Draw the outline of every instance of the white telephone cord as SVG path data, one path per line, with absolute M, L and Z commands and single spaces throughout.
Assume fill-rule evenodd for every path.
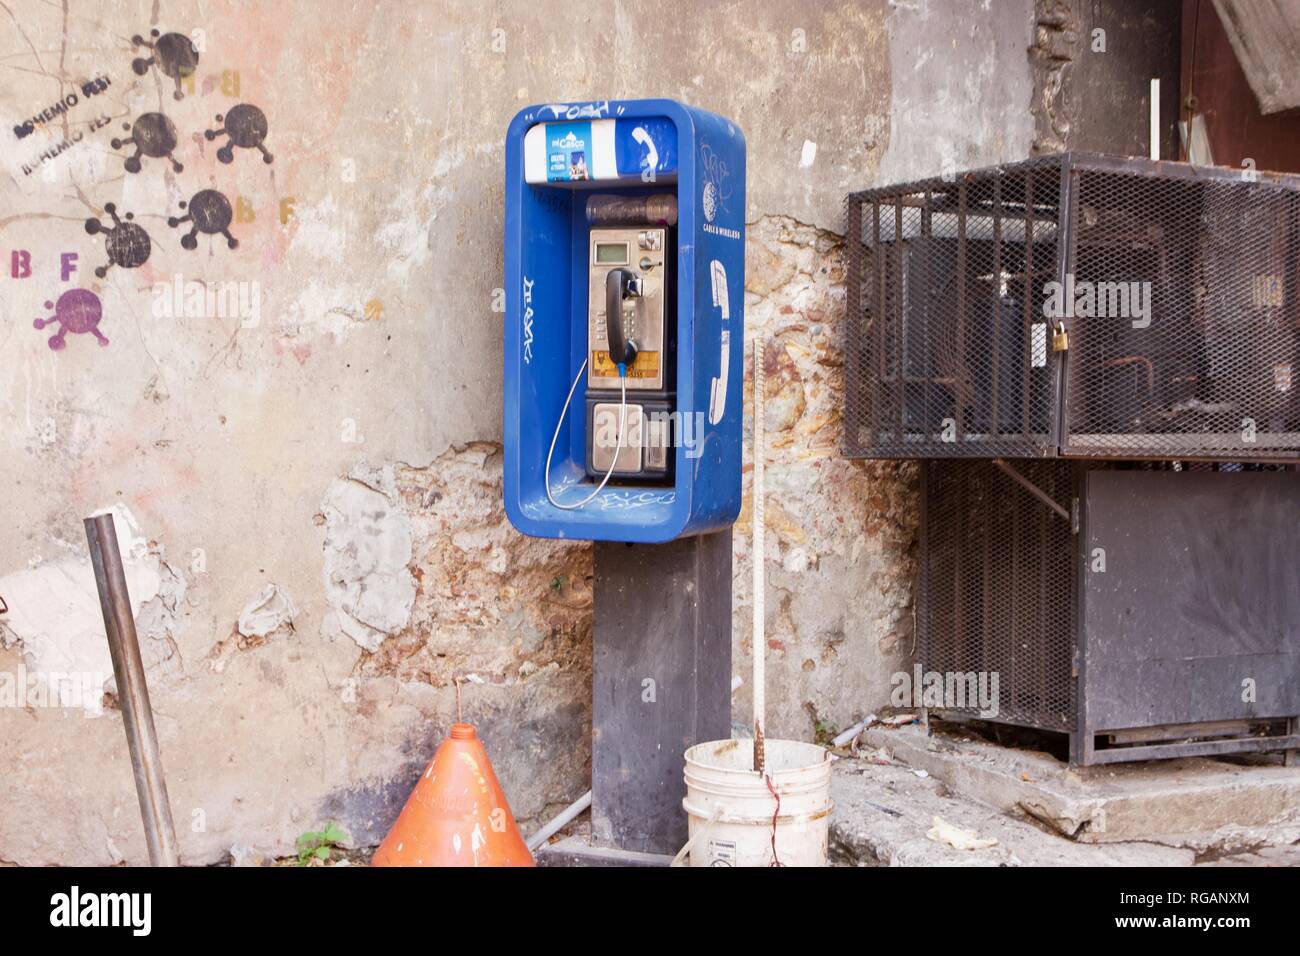
M 610 466 L 603 479 L 593 492 L 579 502 L 567 504 L 557 501 L 553 493 L 549 479 L 553 453 L 573 396 L 577 386 L 587 368 L 587 360 L 585 359 L 569 390 L 548 451 L 544 475 L 547 496 L 553 506 L 565 510 L 574 510 L 582 507 L 594 499 L 603 490 L 610 479 L 616 466 L 618 453 L 623 446 L 626 421 L 626 366 L 620 363 L 618 367 L 619 371 L 621 391 L 618 440 Z

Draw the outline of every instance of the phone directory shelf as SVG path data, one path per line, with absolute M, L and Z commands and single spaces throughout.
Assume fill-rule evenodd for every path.
M 528 535 L 551 538 L 658 543 L 726 528 L 737 518 L 741 503 L 745 184 L 745 141 L 738 126 L 726 119 L 669 99 L 542 104 L 522 109 L 510 123 L 506 141 L 504 397 L 505 507 L 512 525 Z

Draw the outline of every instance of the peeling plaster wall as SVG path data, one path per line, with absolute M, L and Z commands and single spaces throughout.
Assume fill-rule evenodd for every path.
M 840 238 L 785 217 L 767 217 L 750 227 L 747 234 L 746 337 L 762 336 L 767 341 L 765 370 L 767 611 L 765 620 L 768 727 L 772 735 L 809 739 L 817 725 L 842 728 L 889 699 L 889 675 L 905 665 L 911 634 L 912 545 L 916 527 L 915 471 L 908 463 L 847 461 L 838 454 L 843 373 L 840 326 L 844 303 L 844 263 Z M 735 531 L 734 622 L 734 667 L 747 677 L 752 666 L 752 595 L 751 512 L 748 494 Z M 751 690 L 746 684 L 736 696 L 735 714 L 750 714 Z M 753 417 L 752 390 L 745 392 L 747 424 Z M 746 458 L 746 486 L 753 466 Z
M 336 818 L 361 846 L 380 839 L 456 709 L 453 680 L 465 676 L 463 713 L 478 724 L 519 819 L 533 821 L 585 791 L 589 772 L 591 549 L 517 535 L 502 513 L 500 429 L 502 133 L 513 112 L 529 102 L 651 95 L 677 97 L 739 120 L 749 147 L 748 326 L 768 337 L 770 731 L 808 739 L 817 721 L 841 726 L 887 699 L 888 679 L 909 654 L 914 490 L 910 467 L 839 459 L 839 327 L 844 278 L 838 237 L 843 193 L 882 181 L 1026 156 L 1030 141 L 1032 0 L 965 4 L 840 0 L 809 4 L 693 2 L 666 16 L 661 3 L 277 3 L 12 0 L 0 14 L 0 472 L 5 516 L 0 531 L 0 749 L 0 859 L 33 864 L 143 862 L 144 846 L 111 674 L 95 686 L 102 709 L 50 705 L 26 689 L 5 704 L 5 681 L 69 666 L 105 676 L 81 518 L 105 507 L 119 515 L 170 792 L 185 863 L 223 861 L 234 846 L 283 855 L 299 833 Z M 735 668 L 748 673 L 751 594 L 748 508 L 735 533 Z M 194 32 L 202 48 L 194 75 L 179 86 L 141 44 L 151 30 Z M 221 152 L 240 103 L 266 116 L 264 145 Z M 133 172 L 131 137 L 155 143 L 158 111 L 176 128 L 171 159 L 148 149 Z M 201 191 L 219 191 L 230 204 L 226 238 L 219 213 Z M 212 232 L 182 243 L 196 214 Z
M 325 597 L 331 609 L 322 625 L 326 634 L 347 636 L 372 654 L 390 636 L 400 633 L 408 625 L 416 591 L 415 580 L 409 568 L 413 555 L 410 517 L 398 507 L 392 466 L 380 471 L 373 485 L 351 476 L 333 483 L 322 506 L 325 521 L 324 568 Z

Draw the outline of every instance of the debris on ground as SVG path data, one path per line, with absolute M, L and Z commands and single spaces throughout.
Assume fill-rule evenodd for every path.
M 892 728 L 896 728 L 916 723 L 919 719 L 919 715 L 912 713 L 905 713 L 892 715 L 878 720 L 881 726 Z
M 863 747 L 856 752 L 859 759 L 873 765 L 889 766 L 894 764 L 894 757 L 888 749 L 883 747 L 879 748 Z
M 926 833 L 927 838 L 937 842 L 946 844 L 960 850 L 974 850 L 985 849 L 998 845 L 998 840 L 994 838 L 981 838 L 976 831 L 959 827 L 947 822 L 938 816 L 934 816 L 932 820 L 933 826 Z
M 840 748 L 848 744 L 851 748 L 856 749 L 856 742 L 861 733 L 878 722 L 876 716 L 873 712 L 843 732 L 834 737 L 830 744 L 831 749 Z
M 1191 866 L 1196 860 L 1193 850 L 1133 842 L 1096 845 L 1074 842 L 1031 821 L 1016 818 L 950 790 L 934 777 L 918 778 L 906 766 L 870 766 L 863 761 L 843 759 L 835 762 L 832 772 L 832 796 L 835 808 L 831 818 L 830 851 L 835 865 L 864 866 L 947 866 L 970 867 L 1031 866 Z M 934 828 L 935 817 L 980 836 L 997 836 L 997 845 L 973 853 L 927 837 L 927 831 Z
M 230 847 L 230 867 L 259 867 L 269 865 L 268 856 L 252 847 L 241 844 L 236 844 Z
M 1300 865 L 1300 772 L 1275 760 L 1216 760 L 1197 758 L 1076 769 L 1047 753 L 1000 746 L 971 734 L 969 729 L 932 724 L 930 736 L 920 725 L 891 728 L 882 720 L 854 740 L 855 759 L 839 759 L 833 768 L 831 842 L 834 860 L 848 865 L 1055 866 L 1175 866 Z M 972 854 L 930 834 L 937 818 L 982 839 L 996 837 L 997 844 Z

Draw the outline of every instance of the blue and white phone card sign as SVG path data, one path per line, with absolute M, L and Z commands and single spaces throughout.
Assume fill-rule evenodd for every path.
M 572 123 L 546 124 L 547 164 L 547 180 L 553 182 L 562 182 L 586 180 L 591 178 L 592 162 L 592 134 L 590 122 L 574 122 Z

